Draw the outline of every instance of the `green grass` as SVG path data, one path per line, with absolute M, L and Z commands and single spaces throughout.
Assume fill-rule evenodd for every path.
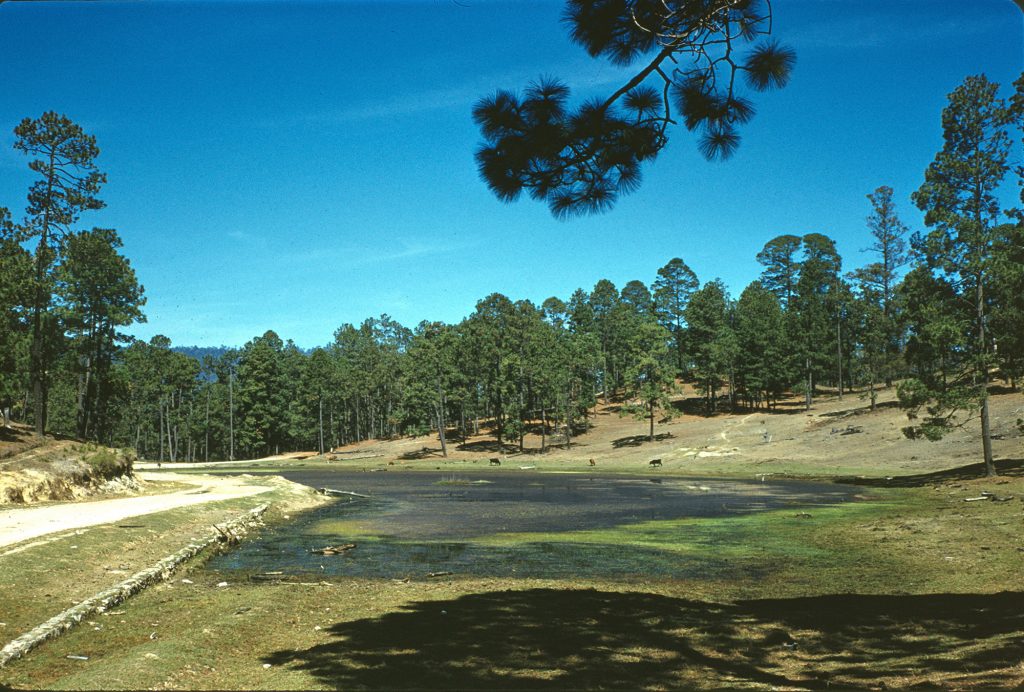
M 851 521 L 877 514 L 891 504 L 874 501 L 816 508 L 810 513 L 802 510 L 784 509 L 720 518 L 690 518 L 626 524 L 606 529 L 550 533 L 498 534 L 475 540 L 488 545 L 505 545 L 528 542 L 599 544 L 610 546 L 634 546 L 702 557 L 761 557 L 766 554 L 783 557 L 821 557 L 821 550 L 808 544 L 808 539 L 814 532 L 814 523 Z

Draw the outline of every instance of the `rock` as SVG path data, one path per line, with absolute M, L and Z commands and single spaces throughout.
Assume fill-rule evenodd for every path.
M 766 646 L 782 646 L 789 649 L 794 649 L 798 647 L 798 642 L 787 632 L 781 629 L 773 628 L 766 635 L 763 642 Z

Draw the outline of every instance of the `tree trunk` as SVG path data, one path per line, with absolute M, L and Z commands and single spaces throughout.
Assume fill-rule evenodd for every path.
M 158 405 L 159 415 L 159 453 L 158 462 L 162 462 L 164 459 L 164 408 L 163 403 L 161 400 Z
M 443 457 L 447 459 L 447 444 L 445 430 L 445 422 L 443 414 L 443 410 L 441 406 L 436 406 L 435 409 L 439 435 Z
M 319 454 L 323 455 L 325 450 L 324 447 L 323 418 L 323 403 L 322 396 L 318 396 L 319 422 Z
M 499 447 L 502 445 L 504 434 L 503 403 L 500 396 L 497 398 L 496 405 L 495 416 L 497 436 L 497 440 Z
M 990 477 L 997 475 L 993 458 L 989 417 L 988 388 L 989 379 L 987 353 L 987 342 L 985 326 L 983 278 L 980 274 L 977 278 L 976 298 L 977 320 L 978 324 L 980 353 L 979 362 L 979 373 L 982 387 L 981 394 L 981 421 L 983 452 L 986 475 Z
M 811 369 L 810 364 L 810 358 L 808 357 L 805 362 L 806 368 L 806 382 L 805 405 L 805 409 L 808 410 L 811 408 L 813 396 L 813 386 Z
M 76 431 L 79 439 L 85 439 L 86 435 L 86 412 L 89 383 L 91 372 L 91 365 L 89 357 L 86 358 L 85 372 L 79 376 L 78 381 L 76 424 Z
M 649 441 L 652 442 L 654 441 L 655 408 L 653 402 L 649 402 Z
M 204 455 L 204 461 L 209 462 L 209 422 L 210 400 L 210 390 L 208 387 L 206 392 L 205 423 Z
M 572 429 L 573 418 L 572 415 L 572 405 L 571 390 L 567 395 L 566 399 L 565 420 L 566 449 L 571 449 Z
M 541 429 L 541 452 L 546 451 L 546 432 L 547 426 L 546 411 L 542 406 L 541 412 L 542 416 L 541 417 L 542 422 Z
M 836 335 L 837 333 L 837 356 L 838 378 L 838 398 L 841 400 L 843 396 L 843 374 L 842 361 L 843 355 L 841 337 L 841 320 L 839 316 L 837 316 Z
M 336 429 L 334 424 L 333 407 L 333 400 L 329 406 L 329 439 L 332 452 L 337 445 L 337 438 Z
M 229 368 L 229 453 L 229 460 L 234 460 L 235 458 L 234 421 L 233 398 L 233 374 Z

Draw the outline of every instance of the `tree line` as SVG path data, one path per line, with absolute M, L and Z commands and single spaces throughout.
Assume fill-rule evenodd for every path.
M 841 395 L 856 387 L 875 405 L 878 387 L 895 385 L 910 417 L 908 436 L 940 437 L 968 411 L 981 420 L 984 459 L 993 472 L 987 406 L 989 381 L 999 377 L 1015 387 L 1024 373 L 1024 214 L 1000 207 L 998 189 L 1007 180 L 1024 181 L 1022 166 L 1010 158 L 1012 143 L 1019 142 L 1024 101 L 1024 78 L 1009 99 L 999 98 L 999 86 L 978 75 L 956 87 L 942 116 L 944 143 L 911 200 L 924 212 L 925 231 L 912 233 L 896 212 L 895 191 L 884 185 L 867 195 L 868 263 L 846 272 L 834 240 L 823 233 L 776 236 L 757 255 L 762 274 L 733 298 L 720 279 L 700 280 L 682 258 L 670 259 L 649 283 L 636 279 L 619 288 L 606 278 L 565 298 L 550 297 L 540 305 L 494 293 L 478 301 L 472 313 L 458 324 L 425 321 L 409 329 L 385 315 L 338 327 L 330 344 L 307 351 L 269 331 L 238 348 L 197 358 L 175 351 L 166 337 L 137 341 L 118 331 L 143 319 L 144 294 L 113 229 L 73 230 L 80 214 L 103 205 L 97 196 L 105 177 L 95 168 L 96 142 L 68 119 L 51 112 L 17 126 L 15 147 L 30 156 L 29 168 L 37 174 L 23 221 L 14 223 L 7 209 L 0 210 L 1 404 L 42 431 L 47 430 L 134 448 L 145 458 L 176 461 L 243 458 L 299 449 L 327 449 L 363 440 L 429 433 L 437 435 L 442 453 L 484 429 L 494 437 L 487 449 L 525 449 L 527 434 L 540 435 L 539 449 L 568 444 L 588 426 L 588 413 L 599 400 L 619 401 L 623 412 L 645 422 L 648 437 L 654 438 L 656 423 L 676 413 L 672 400 L 681 380 L 695 385 L 704 411 L 771 408 L 785 395 L 800 394 L 808 408 L 824 386 Z

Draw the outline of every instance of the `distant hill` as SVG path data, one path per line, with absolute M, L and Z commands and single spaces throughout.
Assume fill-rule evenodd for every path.
M 209 355 L 214 358 L 218 358 L 231 349 L 231 347 L 225 346 L 201 346 L 196 345 L 192 346 L 176 346 L 171 348 L 171 350 L 192 357 L 201 362 L 205 356 Z

